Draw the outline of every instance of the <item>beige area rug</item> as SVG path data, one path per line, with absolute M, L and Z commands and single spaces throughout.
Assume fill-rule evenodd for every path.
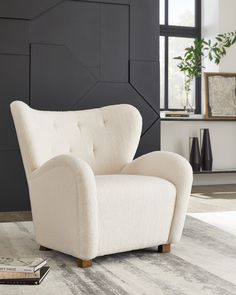
M 149 249 L 118 254 L 96 258 L 92 268 L 86 269 L 81 269 L 76 266 L 76 259 L 55 251 L 46 252 L 39 252 L 38 247 L 34 240 L 32 222 L 0 223 L 0 255 L 24 257 L 31 256 L 48 256 L 48 262 L 51 267 L 50 272 L 40 286 L 14 286 L 0 285 L 0 295 L 77 295 L 81 294 L 122 295 L 146 294 L 153 295 L 236 295 L 236 236 L 188 215 L 181 243 L 173 247 L 173 251 L 169 254 L 158 254 L 155 249 Z

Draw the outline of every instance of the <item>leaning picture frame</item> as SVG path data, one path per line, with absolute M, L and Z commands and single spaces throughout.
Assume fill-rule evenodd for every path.
M 206 114 L 206 118 L 211 119 L 234 120 L 236 120 L 236 73 L 222 73 L 206 72 L 205 74 L 204 72 L 205 88 Z

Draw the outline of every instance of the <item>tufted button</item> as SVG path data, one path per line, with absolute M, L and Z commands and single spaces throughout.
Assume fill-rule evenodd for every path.
M 106 125 L 106 120 L 104 119 L 102 119 L 101 124 L 104 128 Z
M 81 127 L 81 125 L 78 121 L 76 124 L 76 128 L 80 131 Z
M 93 154 L 95 154 L 97 150 L 95 146 L 93 146 L 92 150 Z
M 54 121 L 53 126 L 53 127 L 56 131 L 57 129 L 57 125 Z

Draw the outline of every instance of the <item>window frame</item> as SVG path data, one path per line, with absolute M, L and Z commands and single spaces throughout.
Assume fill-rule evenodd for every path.
M 169 71 L 168 67 L 169 63 L 169 37 L 197 38 L 201 38 L 201 0 L 195 0 L 195 26 L 193 27 L 169 25 L 169 0 L 164 0 L 164 4 L 165 14 L 164 12 L 165 20 L 165 24 L 160 24 L 160 37 L 164 37 L 164 69 L 165 67 L 164 76 L 164 108 L 160 108 L 160 110 L 180 111 L 184 109 L 168 108 L 169 102 L 169 91 L 168 86 Z M 195 114 L 201 114 L 201 77 L 195 78 Z

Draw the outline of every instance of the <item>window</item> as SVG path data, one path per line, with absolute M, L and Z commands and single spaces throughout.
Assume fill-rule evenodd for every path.
M 201 37 L 201 0 L 160 0 L 160 106 L 162 110 L 184 110 L 184 94 L 183 85 L 184 77 L 177 67 L 178 61 L 174 60 L 173 57 L 183 55 L 184 49 L 190 45 L 195 38 Z M 195 109 L 195 113 L 201 113 L 201 79 L 197 78 L 194 82 L 194 86 L 192 88 L 192 104 Z

